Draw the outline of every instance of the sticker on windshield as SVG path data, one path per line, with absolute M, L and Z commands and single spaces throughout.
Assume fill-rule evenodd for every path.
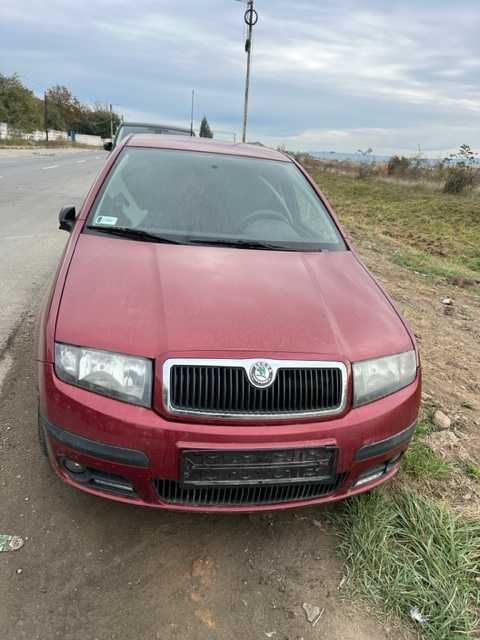
M 105 216 L 98 216 L 95 221 L 95 224 L 101 225 L 105 225 L 114 226 L 117 222 L 118 218 L 117 217 Z

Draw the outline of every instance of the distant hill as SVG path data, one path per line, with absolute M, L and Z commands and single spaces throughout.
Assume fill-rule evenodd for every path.
M 321 160 L 335 160 L 342 161 L 365 162 L 383 162 L 388 161 L 391 156 L 378 155 L 372 154 L 365 156 L 359 153 L 344 153 L 332 151 L 313 151 L 309 154 Z
M 332 160 L 358 162 L 388 162 L 392 155 L 380 155 L 372 154 L 365 156 L 359 153 L 344 153 L 332 151 L 311 151 L 309 154 L 321 160 Z M 444 156 L 439 155 L 436 159 L 423 157 L 424 164 L 433 165 L 443 158 Z M 403 154 L 398 152 L 399 156 L 405 155 L 410 158 L 412 158 L 416 155 L 412 153 Z

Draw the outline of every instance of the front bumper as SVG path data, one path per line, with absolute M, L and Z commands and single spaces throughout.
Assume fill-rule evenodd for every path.
M 336 501 L 369 490 L 391 478 L 398 471 L 400 457 L 412 437 L 420 400 L 420 377 L 408 387 L 379 401 L 351 410 L 341 417 L 333 419 L 285 424 L 204 424 L 168 420 L 153 411 L 107 398 L 64 383 L 55 376 L 52 365 L 41 362 L 39 371 L 41 424 L 47 439 L 50 460 L 55 471 L 65 482 L 84 491 L 114 500 L 150 507 L 179 510 L 230 511 L 270 510 Z M 289 449 L 306 447 L 331 447 L 337 450 L 335 477 L 315 492 L 310 491 L 284 492 L 282 501 L 276 502 L 273 494 L 257 493 L 259 502 L 227 502 L 224 494 L 210 492 L 206 500 L 200 500 L 197 493 L 185 492 L 180 484 L 182 451 L 190 449 L 219 451 Z M 87 474 L 79 476 L 65 468 L 66 459 L 87 467 Z M 364 480 L 371 471 L 372 481 Z

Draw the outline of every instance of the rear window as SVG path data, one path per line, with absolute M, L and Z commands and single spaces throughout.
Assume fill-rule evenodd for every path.
M 101 190 L 88 221 L 89 227 L 126 227 L 195 241 L 248 240 L 278 243 L 292 250 L 340 250 L 345 248 L 341 235 L 321 200 L 294 163 L 200 152 L 125 147 Z
M 191 131 L 162 126 L 146 125 L 122 125 L 119 130 L 116 142 L 118 144 L 122 139 L 131 134 L 140 134 L 144 133 L 151 134 L 160 134 L 191 136 Z

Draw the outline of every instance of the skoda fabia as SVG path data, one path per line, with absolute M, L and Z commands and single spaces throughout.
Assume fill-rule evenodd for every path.
M 58 477 L 85 492 L 123 502 L 163 509 L 229 511 L 284 508 L 339 500 L 373 488 L 395 476 L 414 431 L 420 400 L 420 365 L 414 337 L 388 296 L 366 269 L 343 232 L 328 202 L 302 167 L 287 155 L 264 147 L 169 136 L 132 135 L 113 151 L 78 213 L 70 206 L 60 212 L 60 227 L 71 234 L 41 317 L 38 353 L 40 443 Z

